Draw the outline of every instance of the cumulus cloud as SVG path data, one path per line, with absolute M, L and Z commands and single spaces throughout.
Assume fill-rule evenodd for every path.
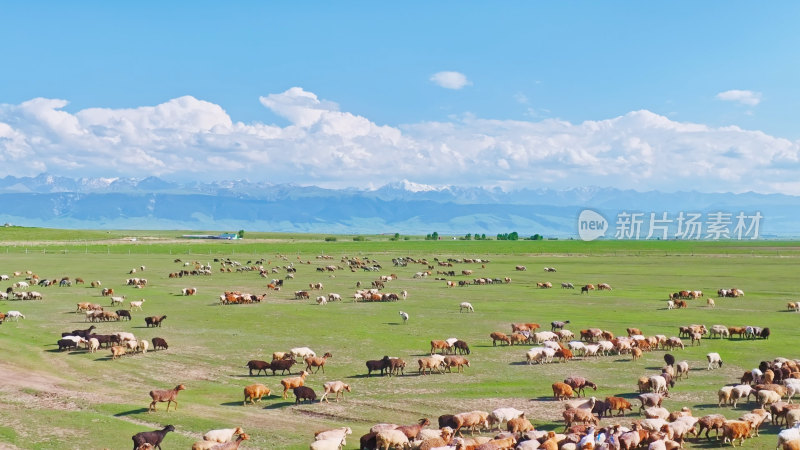
M 762 100 L 762 93 L 748 90 L 728 90 L 717 94 L 716 98 L 720 100 L 737 102 L 749 106 L 757 106 Z
M 448 89 L 459 90 L 467 86 L 472 84 L 465 75 L 459 72 L 451 71 L 443 71 L 433 74 L 430 78 L 430 80 L 439 86 Z
M 289 122 L 284 126 L 233 121 L 221 106 L 189 96 L 173 99 L 158 105 L 126 109 L 91 108 L 72 113 L 64 110 L 68 102 L 58 99 L 35 99 L 15 105 L 0 104 L 0 175 L 31 176 L 44 172 L 73 177 L 143 177 L 154 175 L 177 180 L 215 180 L 240 178 L 339 187 L 369 187 L 409 178 L 428 185 L 446 184 L 496 186 L 505 188 L 540 187 L 565 188 L 592 185 L 649 190 L 749 191 L 799 193 L 795 169 L 800 166 L 800 143 L 733 126 L 717 127 L 678 121 L 644 110 L 606 119 L 573 123 L 557 119 L 533 120 L 496 120 L 467 115 L 453 117 L 445 121 L 412 123 L 397 127 L 380 125 L 363 116 L 340 110 L 339 106 L 299 87 L 261 97 L 261 104 Z

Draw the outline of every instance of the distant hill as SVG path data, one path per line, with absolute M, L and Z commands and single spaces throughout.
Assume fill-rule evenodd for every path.
M 645 237 L 651 211 L 659 218 L 665 211 L 674 220 L 680 212 L 700 213 L 704 218 L 715 212 L 731 214 L 732 231 L 737 213 L 761 214 L 759 237 L 800 237 L 800 197 L 775 194 L 766 195 L 753 193 L 641 192 L 604 188 L 578 188 L 566 190 L 538 189 L 504 190 L 453 186 L 434 187 L 407 182 L 392 183 L 373 190 L 327 189 L 313 186 L 277 185 L 238 180 L 206 183 L 175 183 L 152 177 L 141 179 L 74 179 L 43 174 L 36 177 L 7 177 L 0 179 L 0 200 L 4 206 L 0 220 L 15 225 L 99 229 L 224 229 L 262 231 L 331 233 L 382 233 L 425 234 L 435 231 L 444 234 L 484 233 L 490 236 L 515 230 L 524 238 L 537 233 L 548 237 L 568 238 L 577 236 L 577 217 L 584 208 L 594 209 L 605 217 L 612 229 L 605 237 L 614 237 L 613 228 L 620 212 L 641 212 L 645 221 L 641 238 Z M 676 225 L 673 221 L 669 237 L 673 235 Z

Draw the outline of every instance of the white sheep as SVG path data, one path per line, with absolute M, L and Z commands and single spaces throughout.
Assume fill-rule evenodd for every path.
M 135 341 L 136 339 L 133 333 L 127 332 L 116 332 L 112 334 L 115 335 L 119 338 L 119 342 L 132 341 L 130 340 Z
M 711 370 L 716 367 L 717 368 L 721 368 L 723 364 L 721 357 L 718 352 L 713 352 L 706 355 L 708 361 L 708 365 L 707 370 Z
M 141 301 L 133 301 L 129 302 L 130 306 L 130 310 L 132 311 L 135 309 L 142 310 L 142 306 L 143 304 L 146 300 L 144 299 L 139 300 Z
M 315 441 L 310 444 L 310 450 L 339 450 L 343 448 L 343 440 L 334 438 L 335 439 L 329 439 L 319 440 Z
M 687 361 L 681 361 L 676 364 L 676 372 L 677 378 L 681 378 L 685 375 L 688 379 L 689 375 L 689 365 Z
M 23 319 L 27 318 L 20 312 L 15 310 L 11 310 L 13 311 L 9 311 L 6 315 L 7 319 L 13 319 L 14 321 L 18 321 L 20 317 L 21 318 Z
M 459 312 L 463 312 L 464 308 L 465 310 L 466 308 L 467 312 L 474 312 L 474 309 L 471 303 L 467 302 L 461 302 L 460 304 L 460 308 Z
M 296 360 L 303 360 L 307 357 L 315 357 L 316 355 L 314 351 L 307 347 L 301 347 L 297 348 L 293 348 L 289 351 Z
M 567 345 L 570 350 L 577 356 L 580 352 L 581 355 L 585 354 L 586 350 L 586 346 L 583 342 L 577 341 L 570 341 Z
M 505 407 L 493 410 L 489 415 L 489 425 L 493 428 L 495 424 L 499 431 L 502 424 L 512 419 L 524 416 L 525 412 L 512 407 Z
M 734 386 L 731 395 L 732 406 L 736 407 L 739 400 L 746 397 L 749 401 L 749 397 L 753 392 L 753 388 L 749 385 L 743 384 Z
M 100 344 L 99 345 L 99 340 L 95 338 L 90 338 L 88 342 L 89 342 L 89 352 L 92 353 L 96 352 L 99 348 Z
M 324 296 L 318 296 L 316 299 L 316 303 L 322 306 L 322 305 L 326 305 L 328 301 L 326 297 Z
M 659 375 L 654 375 L 649 377 L 650 386 L 655 393 L 668 393 L 666 380 L 663 376 Z
M 242 428 L 238 427 L 234 428 L 222 429 L 211 430 L 203 435 L 203 440 L 219 443 L 225 443 L 230 441 L 234 435 L 242 434 L 243 432 Z
M 147 353 L 147 352 L 149 348 L 149 341 L 148 341 L 144 339 L 138 341 L 138 345 L 137 347 L 138 351 L 142 352 L 143 353 Z
M 406 435 L 401 430 L 387 430 L 376 433 L 376 447 L 384 449 L 400 447 L 398 448 L 410 448 L 410 444 Z
M 346 436 L 352 434 L 352 429 L 349 427 L 342 427 L 338 428 L 315 433 L 315 440 L 319 441 L 324 440 L 336 440 L 342 444 L 340 445 L 346 445 Z
M 594 408 L 597 398 L 593 396 L 587 399 L 583 398 L 569 400 L 565 400 L 564 403 L 565 409 L 587 409 L 590 411 Z
M 404 324 L 408 324 L 407 323 L 409 319 L 409 314 L 405 312 L 401 311 L 399 311 L 399 314 L 402 319 Z
M 800 422 L 791 427 L 783 430 L 778 433 L 778 440 L 776 448 L 780 448 L 786 443 L 791 441 L 800 439 Z

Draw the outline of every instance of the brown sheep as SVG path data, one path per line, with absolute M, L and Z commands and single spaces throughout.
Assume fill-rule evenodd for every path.
M 519 417 L 510 419 L 507 423 L 507 430 L 512 433 L 525 432 L 534 430 L 534 426 L 532 424 L 528 419 L 523 416 Z
M 126 354 L 126 348 L 122 346 L 115 345 L 111 347 L 112 356 L 112 360 L 117 358 Z
M 262 384 L 255 384 L 244 387 L 244 397 L 243 406 L 247 404 L 248 400 L 249 400 L 251 404 L 255 404 L 256 400 L 260 402 L 263 396 L 270 396 L 270 389 Z
M 723 436 L 723 443 L 730 442 L 735 448 L 735 440 L 740 439 L 740 446 L 742 446 L 744 439 L 750 437 L 750 424 L 743 421 L 729 420 L 724 423 L 722 428 Z
M 506 345 L 511 345 L 511 339 L 505 334 L 501 332 L 494 332 L 490 334 L 490 336 L 493 341 L 493 346 L 496 346 L 497 342 L 498 341 L 506 343 Z
M 445 367 L 447 372 L 451 372 L 451 368 L 455 366 L 459 373 L 463 371 L 463 366 L 470 367 L 470 363 L 465 357 L 449 355 L 444 358 Z
M 332 357 L 332 353 L 326 352 L 322 357 L 310 356 L 304 359 L 307 365 L 306 370 L 310 372 L 312 367 L 317 367 L 317 370 L 312 373 L 317 373 L 321 368 L 324 374 L 325 372 L 324 368 L 327 358 Z
M 715 430 L 717 439 L 719 438 L 720 431 L 722 428 L 726 419 L 723 415 L 719 414 L 712 414 L 701 417 L 698 421 L 699 428 L 697 434 L 698 438 L 704 429 L 705 431 L 705 437 L 710 440 L 709 433 L 711 430 Z
M 167 402 L 167 412 L 169 409 L 170 404 L 174 402 L 176 406 L 174 409 L 176 412 L 178 403 L 176 399 L 178 394 L 180 390 L 184 390 L 187 388 L 182 384 L 181 384 L 170 390 L 153 390 L 149 392 L 150 397 L 151 395 L 152 401 L 149 407 L 149 411 L 156 411 L 156 404 L 159 402 Z
M 518 345 L 526 343 L 528 341 L 528 337 L 523 334 L 519 333 L 513 333 L 510 337 L 510 341 L 511 345 Z
M 299 376 L 295 377 L 286 378 L 280 381 L 284 388 L 283 393 L 283 399 L 287 399 L 288 390 L 304 385 L 305 378 L 309 373 L 304 370 L 300 372 Z
M 484 428 L 489 428 L 488 418 L 489 416 L 489 412 L 479 411 L 471 411 L 473 412 L 455 414 L 453 420 L 456 426 L 454 433 L 459 433 L 459 429 L 467 427 L 470 428 L 471 434 L 474 434 L 475 429 L 480 426 Z
M 419 367 L 418 372 L 425 376 L 426 369 L 430 375 L 434 369 L 439 373 L 444 373 L 441 369 L 442 361 L 438 359 L 430 357 L 424 357 L 418 360 Z
M 573 397 L 574 393 L 572 387 L 565 383 L 561 382 L 557 382 L 552 384 L 553 395 L 555 400 L 567 399 Z
M 605 401 L 608 406 L 608 408 L 612 413 L 615 409 L 619 411 L 619 416 L 624 416 L 625 409 L 632 410 L 632 406 L 630 402 L 623 398 L 619 397 L 606 397 Z
M 584 423 L 588 423 L 596 426 L 598 423 L 597 417 L 592 414 L 590 410 L 586 410 L 581 408 L 569 408 L 562 412 L 563 417 L 565 422 L 565 430 L 569 429 L 573 423 L 577 422 Z

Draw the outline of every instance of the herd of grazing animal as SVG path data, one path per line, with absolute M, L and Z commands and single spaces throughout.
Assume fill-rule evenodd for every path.
M 414 442 L 417 448 L 430 448 L 421 446 L 428 441 L 464 448 L 510 448 L 517 444 L 521 448 L 549 448 L 559 435 L 552 433 L 537 433 L 525 417 L 525 413 L 511 408 L 502 408 L 491 413 L 476 411 L 440 417 L 440 430 L 420 439 L 424 427 L 430 423 L 426 418 L 417 425 L 382 429 L 364 436 L 369 440 L 374 438 L 375 446 L 362 448 L 392 448 Z M 630 433 L 638 434 L 638 442 L 650 442 L 651 449 L 663 444 L 669 449 L 672 442 L 679 442 L 682 446 L 685 434 L 699 434 L 707 422 L 706 435 L 712 428 L 722 434 L 725 441 L 743 440 L 758 433 L 758 427 L 765 421 L 758 409 L 739 420 L 749 426 L 743 431 L 734 421 L 724 420 L 721 425 L 709 418 L 690 419 L 691 413 L 673 418 L 669 415 L 670 420 L 657 429 L 647 430 L 654 425 L 649 422 L 635 425 L 631 432 L 620 426 L 599 428 L 597 420 L 612 412 L 622 415 L 633 409 L 629 401 L 620 397 L 607 397 L 603 400 L 592 398 L 581 403 L 568 404 L 563 415 L 567 428 L 580 435 L 577 444 L 584 441 L 587 435 L 600 436 L 622 443 L 622 448 L 631 448 L 626 442 L 636 441 Z M 658 339 L 654 342 L 628 329 L 629 338 L 615 337 L 602 329 L 598 335 L 592 329 L 581 331 L 583 347 L 567 345 L 571 332 L 563 328 L 571 321 L 551 321 L 551 332 L 537 331 L 541 327 L 534 323 L 512 323 L 512 333 L 495 332 L 491 334 L 494 347 L 499 343 L 509 345 L 525 343 L 554 344 L 542 348 L 550 348 L 565 361 L 571 360 L 573 351 L 586 357 L 604 352 L 593 348 L 603 342 L 612 342 L 612 350 L 619 354 L 651 351 L 656 348 L 684 348 L 679 338 Z M 251 360 L 246 367 L 250 368 L 250 375 L 267 375 L 267 370 L 284 374 L 299 360 L 305 363 L 305 369 L 297 376 L 282 379 L 283 399 L 291 389 L 295 396 L 295 403 L 317 401 L 316 391 L 305 384 L 308 376 L 325 370 L 325 363 L 332 353 L 326 353 L 321 357 L 312 354 L 297 354 L 292 351 L 283 357 L 269 362 Z M 458 373 L 470 366 L 469 360 L 456 353 L 469 354 L 469 348 L 464 341 L 455 340 L 431 341 L 431 356 L 418 359 L 419 375 L 450 372 L 454 367 Z M 767 383 L 757 384 L 746 394 L 731 388 L 730 396 L 739 400 L 756 396 L 762 409 L 781 403 L 781 398 L 786 396 L 790 405 L 792 394 L 800 392 L 800 383 L 783 391 Z M 648 376 L 646 390 L 664 397 L 669 395 L 668 387 L 674 387 L 675 379 L 689 375 L 685 360 L 675 364 L 668 364 L 660 374 Z M 553 385 L 553 396 L 558 400 L 567 400 L 575 396 L 581 396 L 587 387 L 597 391 L 597 385 L 581 377 L 573 375 Z M 402 359 L 386 357 L 367 362 L 368 375 L 375 371 L 392 376 L 404 373 L 405 363 Z M 470 443 L 459 436 L 463 430 L 490 430 L 495 426 L 499 429 L 504 422 L 513 436 L 500 436 L 481 442 Z M 712 336 L 727 337 L 768 338 L 770 328 L 748 327 L 727 327 L 727 333 L 711 328 Z M 88 331 L 85 336 L 71 332 L 58 341 L 59 349 L 77 349 L 79 344 L 96 349 L 101 341 Z M 161 430 L 137 434 L 134 438 L 134 448 L 159 448 L 168 431 L 175 431 L 171 425 Z M 152 399 L 149 410 L 156 411 L 157 402 L 167 402 L 167 411 L 173 402 L 177 411 L 177 395 L 185 386 L 179 385 L 172 390 L 154 390 L 149 393 Z M 264 384 L 252 384 L 244 388 L 244 404 L 255 404 L 272 393 Z M 324 393 L 318 402 L 328 402 L 328 395 L 334 395 L 337 402 L 344 392 L 351 392 L 351 386 L 341 381 L 331 381 L 324 384 Z M 687 307 L 686 299 L 694 299 L 702 297 L 701 291 L 682 291 L 670 296 L 670 302 L 674 308 Z M 115 348 L 140 349 L 142 340 L 117 339 L 111 348 L 113 358 L 120 356 Z M 341 437 L 317 439 L 311 448 L 327 448 L 327 441 L 337 449 L 344 445 L 346 432 Z M 651 421 L 661 415 L 659 399 L 657 406 L 649 406 L 650 399 L 646 398 L 642 400 L 642 409 Z M 120 319 L 131 319 L 130 311 L 142 308 L 143 300 L 127 302 L 131 308 L 114 312 Z M 113 288 L 104 288 L 102 295 L 110 297 L 112 306 L 126 303 L 125 296 L 114 295 Z M 722 360 L 718 353 L 707 354 L 709 370 L 722 367 Z M 166 315 L 144 317 L 146 327 L 160 327 Z M 237 445 L 250 438 L 238 427 L 224 442 L 232 445 L 231 438 L 238 435 Z M 582 294 L 594 290 L 612 290 L 608 283 L 582 286 Z M 720 297 L 740 297 L 745 294 L 737 288 L 718 292 Z M 160 338 L 152 338 L 153 349 L 168 349 L 167 342 Z M 0 319 L 15 319 L 26 318 L 19 311 L 10 311 Z M 475 312 L 471 302 L 460 302 L 459 312 Z M 96 305 L 79 305 L 77 310 L 97 312 Z M 320 304 L 342 299 L 338 294 L 329 294 Z M 180 292 L 185 296 L 197 294 L 197 288 L 185 288 Z M 688 337 L 694 342 L 694 334 L 706 335 L 707 331 L 690 330 Z M 800 302 L 794 304 L 790 302 L 786 308 L 800 312 Z M 789 419 L 792 408 L 785 408 L 784 419 L 790 425 Z M 551 282 L 540 282 L 536 285 L 541 288 L 552 288 Z M 758 379 L 753 371 L 754 381 L 772 380 L 762 374 Z M 409 315 L 401 310 L 400 315 L 404 323 L 408 322 Z M 322 289 L 322 283 L 311 283 L 311 289 Z M 205 447 L 207 440 L 197 443 L 196 448 L 218 448 Z M 713 299 L 707 299 L 707 306 L 715 307 Z M 571 288 L 573 283 L 562 283 L 562 288 Z M 93 287 L 101 287 L 100 281 L 91 283 Z M 524 444 L 536 440 L 536 447 Z M 565 440 L 560 438 L 560 446 L 564 449 Z M 695 424 L 700 425 L 700 432 L 694 431 Z M 548 272 L 555 272 L 555 268 L 544 268 Z M 471 275 L 472 271 L 465 270 L 463 275 Z M 525 270 L 524 266 L 518 266 L 516 270 Z M 60 286 L 69 286 L 62 280 Z M 593 448 L 584 445 L 576 448 Z M 642 433 L 646 430 L 649 438 Z M 402 297 L 408 296 L 404 290 Z

